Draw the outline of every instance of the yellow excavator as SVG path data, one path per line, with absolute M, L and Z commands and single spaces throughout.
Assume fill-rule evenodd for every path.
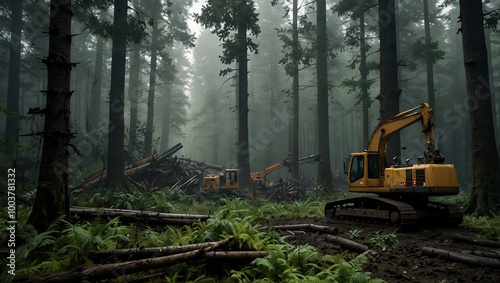
M 217 175 L 211 175 L 203 177 L 202 186 L 202 190 L 206 191 L 209 190 L 230 190 L 239 189 L 240 169 L 225 169 L 225 172 Z M 285 166 L 290 167 L 290 160 L 283 160 L 268 167 L 262 171 L 252 172 L 250 174 L 254 189 L 264 189 L 269 188 L 270 182 L 266 179 L 267 175 Z M 298 159 L 300 165 L 306 162 L 314 162 L 319 160 L 319 154 L 307 156 Z
M 435 146 L 435 137 L 433 111 L 427 102 L 418 106 L 400 113 L 379 124 L 371 135 L 367 150 L 351 154 L 344 164 L 344 172 L 347 176 L 348 192 L 367 193 L 375 194 L 378 196 L 366 196 L 342 199 L 327 203 L 325 207 L 325 216 L 328 220 L 343 219 L 362 221 L 384 222 L 398 226 L 414 226 L 421 223 L 436 222 L 441 225 L 455 226 L 461 223 L 462 219 L 461 208 L 457 205 L 445 203 L 430 201 L 428 197 L 435 196 L 457 195 L 459 191 L 459 185 L 456 171 L 453 165 L 444 163 L 444 157 Z M 417 122 L 421 122 L 426 141 L 426 150 L 423 156 L 418 158 L 417 164 L 409 165 L 409 158 L 405 164 L 400 164 L 397 157 L 393 158 L 392 165 L 388 165 L 386 146 L 392 136 L 403 129 Z

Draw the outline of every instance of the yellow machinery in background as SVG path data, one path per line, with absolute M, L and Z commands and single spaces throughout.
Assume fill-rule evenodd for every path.
M 221 173 L 217 175 L 211 175 L 203 177 L 202 186 L 202 190 L 231 190 L 240 188 L 239 180 L 240 180 L 240 169 L 225 169 L 224 173 Z M 252 172 L 250 174 L 254 189 L 262 189 L 269 188 L 270 184 L 268 180 L 266 179 L 267 175 L 283 167 L 287 167 L 290 168 L 290 164 L 289 160 L 283 160 L 268 167 L 262 171 Z M 316 162 L 319 158 L 319 154 L 303 157 L 298 159 L 300 165 L 301 164 L 307 162 Z

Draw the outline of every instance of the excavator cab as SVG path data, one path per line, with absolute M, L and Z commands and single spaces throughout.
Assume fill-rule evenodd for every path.
M 359 191 L 358 188 L 379 187 L 381 186 L 382 179 L 381 176 L 380 155 L 376 152 L 361 152 L 351 154 L 349 158 L 348 167 L 344 169 L 348 176 L 348 181 L 349 191 Z

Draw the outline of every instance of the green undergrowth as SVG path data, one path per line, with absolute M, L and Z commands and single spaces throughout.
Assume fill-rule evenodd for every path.
M 479 217 L 474 217 L 466 215 L 463 219 L 462 226 L 468 227 L 479 230 L 480 232 L 479 236 L 485 239 L 496 240 L 500 240 L 500 216 L 496 215 L 492 217 L 483 216 Z
M 370 272 L 363 270 L 363 265 L 371 259 L 366 253 L 348 261 L 344 255 L 323 255 L 314 247 L 309 245 L 297 246 L 287 242 L 287 238 L 280 235 L 272 229 L 263 230 L 259 224 L 262 220 L 280 217 L 322 217 L 324 203 L 317 200 L 308 200 L 283 203 L 262 202 L 225 198 L 203 202 L 197 202 L 178 192 L 135 193 L 131 194 L 103 193 L 96 195 L 88 195 L 72 192 L 72 205 L 95 206 L 135 209 L 145 209 L 166 212 L 208 214 L 213 216 L 205 222 L 199 221 L 189 226 L 149 226 L 142 224 L 126 225 L 116 218 L 110 219 L 100 218 L 90 221 L 74 218 L 68 221 L 61 218 L 54 222 L 47 232 L 37 233 L 31 225 L 24 224 L 30 209 L 20 206 L 19 215 L 20 222 L 17 229 L 16 248 L 16 278 L 29 277 L 95 266 L 99 264 L 91 255 L 93 251 L 126 248 L 136 248 L 158 246 L 183 245 L 211 241 L 218 241 L 232 237 L 235 242 L 231 250 L 255 250 L 268 251 L 268 256 L 251 261 L 235 262 L 214 262 L 202 260 L 174 265 L 156 272 L 161 274 L 151 278 L 148 282 L 384 282 L 380 280 L 371 278 Z M 120 280 L 130 280 L 139 276 L 149 276 L 148 271 L 138 274 L 121 276 Z M 3 281 L 9 281 L 14 278 L 4 271 L 0 275 Z M 7 245 L 3 244 L 0 248 L 2 255 L 7 253 Z M 0 242 L 6 243 L 6 235 L 1 234 Z M 2 256 L 0 264 L 6 265 L 6 257 Z M 0 222 L 0 229 L 5 230 L 7 225 Z

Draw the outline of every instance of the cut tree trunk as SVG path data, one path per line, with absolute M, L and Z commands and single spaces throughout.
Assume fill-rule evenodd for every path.
M 332 242 L 339 244 L 340 246 L 349 250 L 361 253 L 368 251 L 370 249 L 366 246 L 351 240 L 342 237 L 329 235 L 326 235 L 326 239 Z M 371 251 L 372 256 L 377 254 L 377 253 L 373 251 Z
M 277 230 L 308 230 L 314 232 L 318 232 L 336 235 L 339 233 L 339 229 L 336 227 L 325 226 L 312 224 L 296 224 L 294 225 L 280 225 L 268 227 L 262 227 L 261 230 L 265 230 L 271 228 Z
M 95 267 L 58 273 L 45 276 L 35 277 L 13 281 L 16 282 L 64 282 L 88 280 L 92 282 L 96 282 L 100 280 L 112 278 L 117 278 L 124 275 L 152 269 L 161 268 L 183 262 L 202 257 L 207 253 L 229 244 L 233 241 L 233 238 L 229 238 L 218 242 L 214 245 L 197 250 L 179 254 L 166 256 L 155 258 L 150 258 L 132 261 L 117 263 L 101 265 Z
M 211 252 L 207 252 L 204 256 L 205 258 L 221 260 L 252 260 L 256 258 L 259 258 L 264 257 L 268 255 L 268 251 L 213 251 Z
M 500 268 L 500 260 L 489 258 L 482 257 L 454 252 L 446 250 L 438 249 L 430 247 L 422 247 L 422 253 L 426 255 L 441 257 L 441 258 L 453 261 L 460 262 L 467 264 L 485 267 Z
M 471 250 L 467 250 L 465 251 L 461 251 L 464 253 L 478 256 L 483 257 L 491 258 L 500 259 L 500 252 L 492 251 L 479 251 Z
M 114 209 L 105 208 L 85 207 L 71 207 L 70 212 L 77 215 L 82 218 L 86 218 L 107 217 L 114 218 L 118 217 L 123 222 L 130 222 L 135 223 L 144 221 L 148 223 L 171 225 L 190 225 L 199 220 L 204 221 L 208 220 L 211 216 L 207 215 L 174 214 L 136 210 Z
M 463 242 L 476 245 L 483 246 L 491 247 L 500 248 L 500 242 L 498 241 L 489 240 L 477 239 L 472 238 L 461 235 L 454 235 L 453 234 L 452 239 L 458 242 Z
M 163 256 L 176 254 L 183 253 L 207 247 L 216 244 L 216 242 L 206 242 L 202 243 L 192 244 L 178 246 L 148 247 L 144 248 L 119 249 L 111 250 L 104 250 L 92 252 L 90 256 L 91 259 L 102 259 L 111 257 L 122 258 L 143 258 L 157 256 Z

